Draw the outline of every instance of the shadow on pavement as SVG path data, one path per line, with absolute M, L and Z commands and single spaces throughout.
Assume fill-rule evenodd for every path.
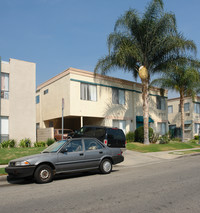
M 77 173 L 59 174 L 55 175 L 53 181 L 57 181 L 65 179 L 72 179 L 79 178 L 87 176 L 103 175 L 107 175 L 105 174 L 103 174 L 98 170 L 94 171 L 92 171 Z M 18 179 L 11 177 L 7 176 L 7 182 L 9 182 L 3 185 L 0 185 L 0 187 L 7 186 L 10 184 L 10 186 L 15 185 L 22 185 L 33 184 L 33 183 L 38 184 L 34 182 L 34 178 L 30 177 L 26 178 L 18 178 Z M 112 172 L 113 173 L 117 172 L 118 171 L 117 169 L 113 169 Z

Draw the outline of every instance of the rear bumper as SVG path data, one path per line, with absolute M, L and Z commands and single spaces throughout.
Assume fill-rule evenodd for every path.
M 113 162 L 113 164 L 117 164 L 123 162 L 124 160 L 124 156 L 120 155 L 121 156 L 115 156 L 112 158 Z
M 33 176 L 34 171 L 36 166 L 29 166 L 25 167 L 6 167 L 5 170 L 8 174 L 10 176 L 21 178 L 26 177 Z

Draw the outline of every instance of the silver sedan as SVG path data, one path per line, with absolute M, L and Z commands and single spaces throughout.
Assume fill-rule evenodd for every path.
M 117 163 L 123 162 L 124 158 L 122 152 L 119 148 L 110 148 L 103 144 L 98 140 L 94 138 L 75 138 L 67 140 L 61 141 L 56 142 L 47 148 L 42 152 L 40 154 L 28 156 L 10 161 L 8 166 L 5 170 L 9 175 L 11 177 L 16 177 L 20 178 L 29 177 L 33 177 L 37 183 L 44 183 L 51 182 L 55 174 L 64 173 L 69 173 L 87 171 L 91 170 L 98 169 L 104 174 L 109 174 L 112 170 L 112 165 Z

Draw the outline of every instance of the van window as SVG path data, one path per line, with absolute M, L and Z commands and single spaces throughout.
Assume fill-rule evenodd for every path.
M 105 134 L 106 132 L 104 128 L 96 128 L 95 135 L 97 138 L 105 137 Z
M 123 131 L 119 129 L 108 129 L 108 139 L 111 139 L 114 140 L 112 139 L 117 140 L 124 140 L 125 139 L 124 136 Z
M 87 137 L 95 137 L 95 130 L 94 132 L 95 128 L 91 127 L 84 127 L 82 128 L 81 128 L 79 132 L 78 133 L 78 134 L 83 135 Z

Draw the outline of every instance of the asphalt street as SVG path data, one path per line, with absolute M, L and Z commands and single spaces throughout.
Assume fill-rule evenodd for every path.
M 153 157 L 148 158 L 150 162 L 142 163 L 135 165 L 129 165 L 128 162 L 114 167 L 113 172 L 108 175 L 102 175 L 96 172 L 85 174 L 58 176 L 52 183 L 46 184 L 36 184 L 32 181 L 21 181 L 10 183 L 1 180 L 0 189 L 0 194 L 1 212 L 5 213 L 12 212 L 18 213 L 25 212 L 49 212 L 47 213 L 56 212 L 78 213 L 95 212 L 108 213 L 112 212 L 135 213 L 155 213 L 159 212 L 166 213 L 192 213 L 199 212 L 200 202 L 200 165 L 198 162 L 200 159 L 200 155 L 167 160 Z

